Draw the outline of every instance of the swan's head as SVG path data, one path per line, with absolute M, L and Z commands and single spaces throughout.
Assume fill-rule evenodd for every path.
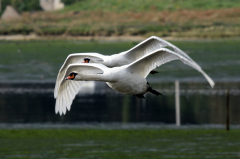
M 68 77 L 64 78 L 67 80 L 74 80 L 75 78 L 78 74 L 74 72 L 71 72 Z
M 90 61 L 90 59 L 88 58 L 84 58 L 84 62 L 82 63 L 89 63 Z

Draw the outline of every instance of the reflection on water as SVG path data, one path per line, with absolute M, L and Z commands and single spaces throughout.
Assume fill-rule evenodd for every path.
M 174 87 L 174 83 L 170 83 L 152 84 L 154 88 L 161 92 L 164 96 L 160 97 L 149 94 L 146 95 L 146 100 L 138 99 L 137 97 L 129 95 L 128 96 L 120 94 L 107 87 L 105 83 L 99 82 L 86 82 L 85 86 L 77 96 L 73 102 L 71 110 L 64 116 L 55 115 L 55 100 L 53 96 L 54 83 L 4 83 L 0 84 L 0 123 L 61 123 L 98 122 L 110 123 L 114 122 L 129 123 L 137 122 L 138 123 L 175 123 L 175 108 Z M 211 89 L 206 83 L 180 83 L 181 119 L 181 124 L 225 124 L 226 108 L 225 109 L 226 99 L 225 95 L 226 89 L 230 89 L 231 124 L 240 124 L 240 109 L 239 105 L 240 101 L 240 83 L 217 83 L 215 88 Z

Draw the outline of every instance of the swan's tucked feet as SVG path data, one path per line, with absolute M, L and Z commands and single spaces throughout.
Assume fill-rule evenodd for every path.
M 155 74 L 160 72 L 156 71 L 153 70 L 149 73 L 151 74 Z
M 137 94 L 136 96 L 139 98 L 144 98 L 145 100 L 144 94 Z
M 147 81 L 148 86 L 149 86 L 147 91 L 152 93 L 158 96 L 161 95 L 162 97 L 162 94 L 161 93 L 157 91 L 152 89 L 152 88 Z

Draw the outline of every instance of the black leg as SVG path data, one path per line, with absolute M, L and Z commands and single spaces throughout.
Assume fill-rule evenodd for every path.
M 161 95 L 161 96 L 163 95 L 159 92 L 155 90 L 154 91 L 148 82 L 147 81 L 148 86 L 149 86 L 147 91 L 148 91 L 158 96 Z
M 159 73 L 159 72 L 152 70 L 150 73 L 150 74 L 154 74 Z

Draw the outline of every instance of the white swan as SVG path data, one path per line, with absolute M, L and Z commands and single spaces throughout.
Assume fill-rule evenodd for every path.
M 82 81 L 102 81 L 106 82 L 108 86 L 115 90 L 124 94 L 132 94 L 136 95 L 141 98 L 144 98 L 144 93 L 149 92 L 154 93 L 152 94 L 160 95 L 160 93 L 152 89 L 147 82 L 146 78 L 150 71 L 163 64 L 169 62 L 173 60 L 180 60 L 184 63 L 192 67 L 202 73 L 208 81 L 212 88 L 214 84 L 213 80 L 194 62 L 185 57 L 170 50 L 165 48 L 161 48 L 153 52 L 142 57 L 134 62 L 130 64 L 119 67 L 108 68 L 104 65 L 95 63 L 90 63 L 86 64 L 84 63 L 70 64 L 67 68 L 62 80 L 61 80 L 56 100 L 55 112 L 60 114 L 65 114 L 67 109 L 70 110 L 71 105 L 73 100 L 81 87 Z
M 60 69 L 58 74 L 57 77 L 55 86 L 54 95 L 55 99 L 57 97 L 60 81 L 61 81 L 68 66 L 69 65 L 75 63 L 83 63 L 81 62 L 88 63 L 101 63 L 106 66 L 108 67 L 112 67 L 121 66 L 129 64 L 150 53 L 164 47 L 170 47 L 178 54 L 184 57 L 197 65 L 189 56 L 180 49 L 172 44 L 160 38 L 155 36 L 151 36 L 151 37 L 143 41 L 134 47 L 127 51 L 116 54 L 109 56 L 102 55 L 98 53 L 80 53 L 70 54 L 66 59 L 64 63 Z M 155 71 L 151 72 L 153 73 L 153 74 L 158 72 Z

